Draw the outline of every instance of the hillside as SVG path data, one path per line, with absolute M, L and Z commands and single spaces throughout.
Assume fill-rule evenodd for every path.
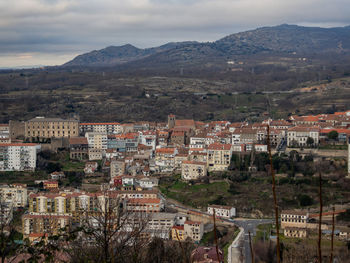
M 264 27 L 249 31 L 233 34 L 214 42 L 201 43 L 195 42 L 189 42 L 169 43 L 163 46 L 145 49 L 139 49 L 129 44 L 117 47 L 113 46 L 103 49 L 80 55 L 62 66 L 102 67 L 128 64 L 124 66 L 119 66 L 117 70 L 132 69 L 142 69 L 143 67 L 154 68 L 161 68 L 165 66 L 190 66 L 201 67 L 206 63 L 210 63 L 219 66 L 229 60 L 235 59 L 238 56 L 251 56 L 265 54 L 282 56 L 287 54 L 302 55 L 310 55 L 330 53 L 344 54 L 350 52 L 350 26 L 345 27 L 331 28 L 305 27 L 293 25 L 282 25 L 271 27 Z

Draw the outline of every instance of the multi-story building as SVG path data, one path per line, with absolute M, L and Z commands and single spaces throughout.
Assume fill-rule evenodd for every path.
M 182 179 L 187 180 L 196 180 L 202 177 L 208 176 L 207 175 L 207 168 L 206 166 L 207 164 L 203 162 L 193 161 L 183 161 L 182 164 L 182 170 L 181 175 Z
M 10 204 L 13 207 L 26 207 L 28 202 L 27 201 L 27 185 L 23 184 L 12 184 L 10 185 L 0 185 L 0 201 L 3 202 Z
M 28 213 L 22 216 L 22 233 L 24 238 L 29 238 L 29 235 L 34 234 L 47 234 L 48 236 L 59 234 L 61 229 L 69 229 L 71 225 L 72 221 L 71 216 L 67 215 L 43 214 Z
M 216 143 L 209 145 L 207 153 L 207 162 L 208 170 L 209 172 L 214 171 L 222 171 L 227 170 L 230 164 L 232 153 L 232 145 L 228 144 L 221 144 Z
M 198 242 L 200 241 L 203 235 L 204 231 L 204 227 L 202 222 L 192 221 L 186 221 L 184 224 L 184 229 L 186 237 L 190 237 L 193 241 Z
M 176 148 L 160 148 L 156 149 L 155 163 L 158 169 L 158 171 L 163 172 L 170 172 L 174 170 L 175 166 L 175 157 L 178 152 Z
M 130 212 L 143 212 L 147 213 L 152 212 L 160 212 L 163 207 L 161 199 L 157 198 L 132 198 L 134 199 L 130 199 L 126 200 L 126 210 Z
M 123 131 L 122 125 L 120 123 L 116 122 L 113 122 L 109 123 L 80 123 L 79 128 L 80 126 L 80 132 L 83 136 L 87 132 L 100 132 L 110 134 L 121 134 Z
M 126 165 L 124 160 L 112 160 L 110 164 L 110 174 L 111 178 L 115 178 L 113 177 L 124 175 L 126 170 Z
M 97 149 L 101 149 L 103 150 L 107 149 L 107 133 L 99 132 L 89 132 L 85 133 L 85 137 L 86 137 L 88 142 L 89 148 Z
M 89 154 L 88 150 L 89 150 L 87 138 L 83 137 L 73 137 L 69 139 L 70 155 L 70 159 L 84 160 L 89 158 Z
M 236 216 L 236 210 L 234 207 L 217 205 L 209 205 L 207 209 L 208 214 L 214 215 L 213 214 L 215 209 L 215 216 L 225 218 L 231 218 L 235 216 Z
M 155 150 L 157 141 L 157 133 L 154 131 L 142 131 L 144 132 L 140 133 L 139 140 L 140 138 L 140 143 L 147 146 L 152 147 L 152 150 Z
M 73 137 L 77 137 L 79 134 L 79 121 L 75 119 L 67 119 L 53 118 L 37 117 L 26 122 L 25 123 L 25 138 L 54 138 Z
M 308 144 L 311 140 L 312 144 L 309 145 L 311 146 L 317 146 L 319 143 L 319 136 L 320 128 L 318 127 L 309 127 L 297 126 L 288 129 L 287 138 L 287 145 L 290 146 L 308 146 Z
M 40 149 L 40 145 L 31 143 L 8 143 L 6 144 L 0 144 L 0 171 L 34 171 L 36 167 L 37 153 Z

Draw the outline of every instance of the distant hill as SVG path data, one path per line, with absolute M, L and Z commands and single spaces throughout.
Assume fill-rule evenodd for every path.
M 62 66 L 102 67 L 106 67 L 119 65 L 119 69 L 125 68 L 134 69 L 146 67 L 151 68 L 160 68 L 164 66 L 178 66 L 201 65 L 208 63 L 223 62 L 232 57 L 242 55 L 248 56 L 256 54 L 291 54 L 296 53 L 302 55 L 324 53 L 348 53 L 350 50 L 350 26 L 345 27 L 331 28 L 305 27 L 287 24 L 269 27 L 264 27 L 249 31 L 233 34 L 214 42 L 200 43 L 191 41 L 187 42 L 171 43 L 157 47 L 145 49 L 140 49 L 129 44 L 121 46 L 112 46 L 99 50 L 80 55 Z
M 140 49 L 130 44 L 128 44 L 121 46 L 110 46 L 100 50 L 95 50 L 85 54 L 79 55 L 72 60 L 64 64 L 63 66 L 105 66 L 116 65 L 125 63 L 137 60 L 161 52 L 171 49 L 174 49 L 191 44 L 197 42 L 179 42 L 177 43 L 173 42 L 154 48 Z

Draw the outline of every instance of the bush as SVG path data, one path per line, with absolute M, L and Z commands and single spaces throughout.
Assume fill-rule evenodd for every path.
M 313 199 L 309 196 L 305 194 L 302 194 L 298 196 L 298 199 L 300 206 L 304 206 L 303 207 L 312 205 L 313 203 Z

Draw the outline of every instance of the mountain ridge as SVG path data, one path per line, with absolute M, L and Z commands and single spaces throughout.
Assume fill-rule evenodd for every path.
M 130 44 L 126 44 L 121 46 L 110 46 L 100 50 L 96 50 L 83 54 L 79 55 L 72 60 L 62 65 L 64 67 L 70 66 L 89 67 L 111 67 L 116 66 L 122 69 L 124 64 L 128 68 L 133 67 L 133 68 L 149 66 L 150 67 L 159 67 L 165 64 L 171 64 L 179 66 L 190 65 L 200 65 L 204 63 L 215 61 L 223 62 L 232 56 L 261 54 L 270 53 L 287 53 L 310 54 L 340 52 L 344 52 L 348 53 L 350 50 L 350 26 L 329 28 L 297 26 L 297 25 L 282 24 L 277 26 L 268 26 L 242 32 L 231 34 L 212 42 L 198 42 L 194 41 L 176 42 L 172 42 L 156 47 L 141 49 Z

